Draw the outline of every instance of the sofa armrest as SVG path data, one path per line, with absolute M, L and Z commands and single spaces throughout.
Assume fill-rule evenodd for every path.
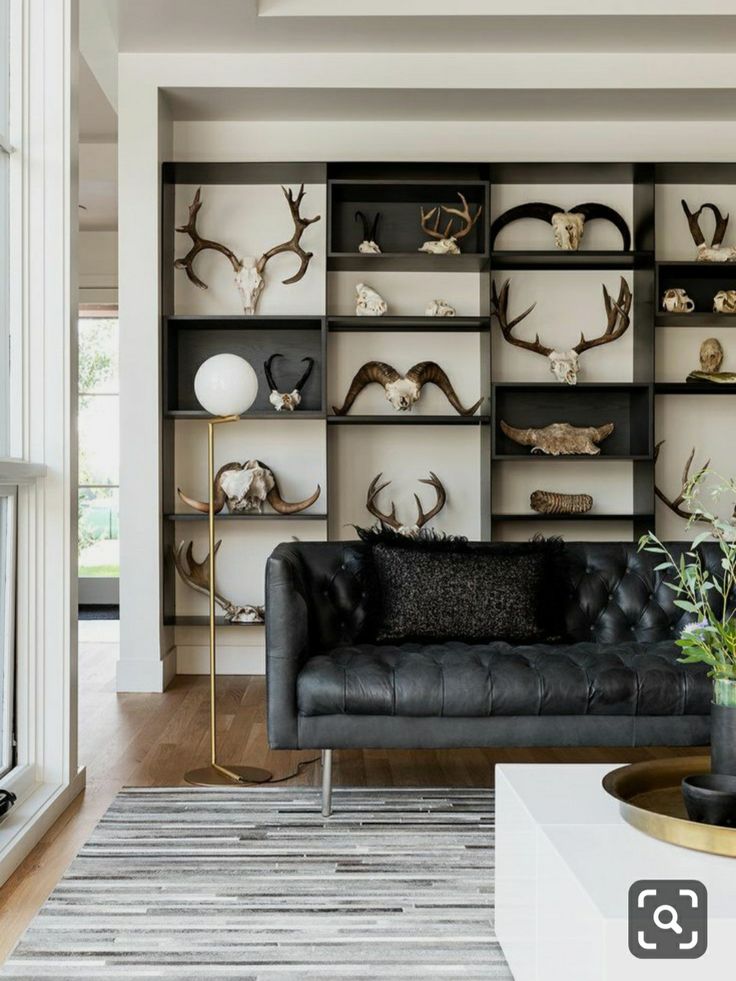
M 287 553 L 287 548 L 278 547 L 267 561 L 265 604 L 267 707 L 268 738 L 270 747 L 274 749 L 298 748 L 297 701 L 297 676 L 308 652 L 308 608 L 295 558 Z

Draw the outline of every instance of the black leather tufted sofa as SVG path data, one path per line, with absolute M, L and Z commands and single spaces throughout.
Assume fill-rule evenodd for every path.
M 567 642 L 554 645 L 512 646 L 504 642 L 382 645 L 371 644 L 364 543 L 286 543 L 276 547 L 267 564 L 266 631 L 269 743 L 274 748 L 319 748 L 327 751 L 325 813 L 329 813 L 329 768 L 333 748 L 358 747 L 602 746 L 701 745 L 709 741 L 711 687 L 704 665 L 680 665 L 674 641 L 689 618 L 673 604 L 675 595 L 655 569 L 659 556 L 638 552 L 635 543 L 578 543 L 565 545 L 563 564 Z M 705 562 L 716 575 L 720 565 L 716 546 L 702 546 Z M 676 544 L 671 548 L 677 556 L 685 546 Z

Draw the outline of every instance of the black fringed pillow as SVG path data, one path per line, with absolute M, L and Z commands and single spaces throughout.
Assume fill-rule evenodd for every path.
M 374 638 L 378 642 L 398 642 L 410 640 L 432 642 L 455 640 L 473 643 L 500 640 L 516 643 L 554 642 L 563 639 L 562 610 L 555 584 L 561 580 L 554 569 L 564 544 L 558 539 L 536 539 L 526 543 L 495 543 L 471 545 L 466 539 L 425 534 L 413 538 L 400 535 L 387 529 L 357 530 L 361 538 L 371 544 Z

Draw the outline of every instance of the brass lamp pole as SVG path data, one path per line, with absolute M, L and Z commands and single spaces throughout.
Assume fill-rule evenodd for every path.
M 208 420 L 208 465 L 209 507 L 208 511 L 209 551 L 209 665 L 210 685 L 210 765 L 185 772 L 185 780 L 191 784 L 203 786 L 216 786 L 251 783 L 264 783 L 272 778 L 271 772 L 265 769 L 237 764 L 221 764 L 217 758 L 217 701 L 215 592 L 216 588 L 215 516 L 214 505 L 214 435 L 216 425 L 237 421 L 240 414 L 215 414 L 215 418 Z M 222 413 L 223 395 L 242 412 L 253 404 L 257 390 L 257 381 L 252 368 L 245 360 L 234 355 L 225 354 L 212 357 L 200 367 L 195 380 L 195 391 L 200 402 L 208 411 L 210 405 Z M 241 386 L 246 382 L 255 390 L 230 394 L 223 383 L 222 372 L 224 366 L 225 383 L 240 382 Z M 232 359 L 243 364 L 234 364 Z

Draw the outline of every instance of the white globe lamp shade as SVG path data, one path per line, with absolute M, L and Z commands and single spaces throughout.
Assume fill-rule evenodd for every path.
M 250 363 L 241 357 L 233 354 L 223 353 L 211 357 L 202 364 L 195 375 L 194 384 L 196 398 L 205 410 L 215 416 L 241 415 L 253 405 L 258 391 L 258 381 L 256 373 Z

